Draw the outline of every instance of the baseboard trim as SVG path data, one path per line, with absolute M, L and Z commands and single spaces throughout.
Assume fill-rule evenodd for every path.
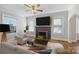
M 68 39 L 56 38 L 54 37 L 50 39 L 54 40 L 52 39 L 56 40 L 60 40 L 64 41 L 69 42 Z

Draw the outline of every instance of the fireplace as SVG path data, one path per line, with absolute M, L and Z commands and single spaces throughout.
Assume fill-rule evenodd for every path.
M 38 36 L 42 36 L 44 40 L 45 39 L 47 38 L 46 34 L 47 35 L 46 31 L 39 31 L 38 34 Z
M 36 38 L 40 39 L 47 40 L 51 39 L 51 28 L 49 27 L 36 27 Z

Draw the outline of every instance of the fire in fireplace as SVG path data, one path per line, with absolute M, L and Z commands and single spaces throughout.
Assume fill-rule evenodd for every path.
M 38 33 L 39 34 L 37 35 L 42 37 L 42 39 L 47 39 L 48 38 L 47 35 L 47 31 L 39 31 Z

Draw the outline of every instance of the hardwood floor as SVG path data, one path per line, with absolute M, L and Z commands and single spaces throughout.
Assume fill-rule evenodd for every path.
M 50 40 L 49 42 L 56 43 L 60 43 L 64 46 L 64 50 L 70 53 L 75 53 L 75 49 L 78 45 L 79 47 L 79 41 L 71 43 L 70 43 L 66 41 L 58 40 L 52 39 L 54 40 Z

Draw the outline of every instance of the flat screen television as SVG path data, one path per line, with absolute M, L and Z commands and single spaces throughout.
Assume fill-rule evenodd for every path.
M 47 17 L 42 17 L 36 18 L 36 24 L 37 26 L 46 25 L 50 25 L 50 21 L 51 23 L 50 18 L 49 16 Z

